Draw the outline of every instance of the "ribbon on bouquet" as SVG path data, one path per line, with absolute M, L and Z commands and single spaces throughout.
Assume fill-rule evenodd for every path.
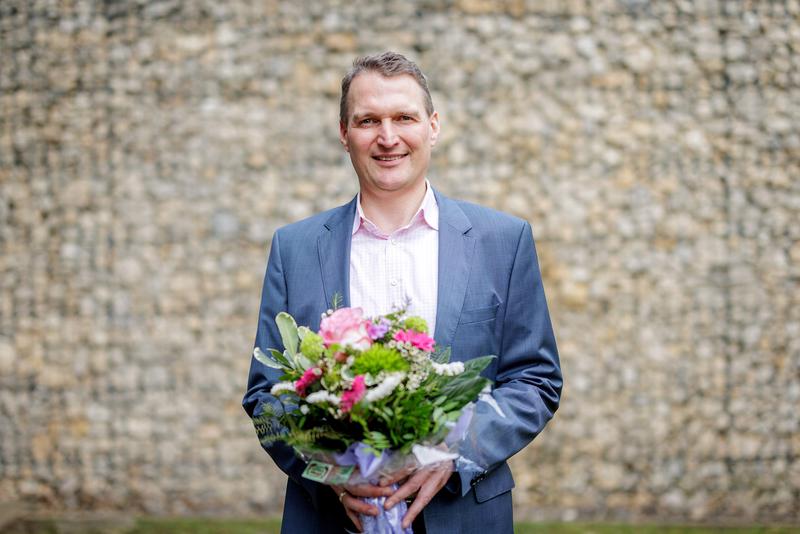
M 451 424 L 451 428 L 443 443 L 438 447 L 418 445 L 412 445 L 412 453 L 418 463 L 422 467 L 449 460 L 461 460 L 458 454 L 451 452 L 452 448 L 465 437 L 472 419 L 474 404 L 466 407 L 457 421 Z M 385 450 L 377 456 L 371 447 L 361 442 L 357 442 L 350 445 L 343 453 L 334 455 L 336 463 L 341 466 L 357 466 L 362 477 L 372 483 L 377 485 L 381 469 L 390 464 L 393 456 L 391 451 Z M 387 497 L 377 497 L 371 498 L 361 497 L 363 501 L 376 507 L 380 513 L 376 516 L 359 515 L 365 534 L 413 534 L 412 527 L 403 529 L 401 523 L 408 510 L 407 504 L 403 500 L 389 510 L 383 509 Z M 399 489 L 399 484 L 392 484 L 392 490 Z
M 372 516 L 360 514 L 360 518 L 365 534 L 413 534 L 411 527 L 404 529 L 401 524 L 408 508 L 404 500 L 388 510 L 383 509 L 387 497 L 360 497 L 364 501 L 380 510 L 378 516 Z M 377 475 L 382 467 L 390 460 L 392 454 L 388 451 L 382 451 L 380 455 L 376 456 L 371 448 L 363 443 L 359 442 L 350 445 L 344 453 L 334 456 L 339 465 L 357 465 L 362 476 L 374 484 L 378 482 Z M 391 489 L 395 490 L 400 486 L 393 484 Z
M 377 484 L 377 477 L 375 476 L 380 470 L 391 458 L 391 451 L 383 450 L 379 456 L 375 456 L 374 450 L 367 445 L 361 442 L 355 442 L 348 447 L 343 453 L 334 455 L 337 464 L 346 466 L 357 465 L 360 473 L 363 478 L 369 480 L 372 484 Z
M 412 528 L 410 527 L 404 529 L 401 524 L 407 512 L 407 505 L 405 501 L 401 501 L 389 510 L 384 510 L 384 503 L 388 497 L 377 497 L 373 498 L 361 498 L 370 505 L 376 506 L 379 511 L 378 516 L 360 515 L 360 519 L 365 533 L 370 534 L 413 534 Z M 394 491 L 399 487 L 396 483 L 391 486 Z

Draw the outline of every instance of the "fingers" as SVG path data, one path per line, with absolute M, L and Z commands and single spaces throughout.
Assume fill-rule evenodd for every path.
M 350 520 L 351 520 L 358 531 L 363 532 L 363 527 L 359 518 L 358 514 L 352 511 L 345 507 L 345 511 Z
M 361 498 L 366 497 L 387 497 L 384 507 L 388 510 L 406 498 L 416 494 L 403 519 L 402 524 L 403 528 L 408 528 L 425 507 L 446 483 L 454 468 L 452 462 L 444 465 L 438 465 L 433 468 L 423 469 L 414 473 L 394 492 L 385 484 L 391 484 L 408 476 L 408 471 L 401 472 L 381 480 L 381 486 L 365 484 L 342 486 L 331 486 L 345 509 L 346 514 L 359 530 L 363 528 L 358 514 L 377 516 L 379 512 L 376 506 L 369 504 Z
M 387 510 L 391 508 L 401 501 L 417 492 L 425 481 L 431 476 L 432 471 L 428 470 L 420 470 L 399 487 L 386 501 L 384 506 Z
M 361 514 L 373 516 L 377 516 L 379 512 L 378 508 L 376 506 L 369 504 L 358 497 L 348 494 L 347 494 L 342 497 L 341 501 L 346 510 Z
M 380 486 L 385 487 L 401 481 L 405 479 L 417 469 L 414 465 L 394 473 L 390 476 L 382 477 L 380 481 Z
M 438 470 L 439 471 L 432 471 L 430 475 L 422 484 L 417 494 L 405 515 L 402 524 L 402 528 L 409 528 L 418 515 L 446 483 L 451 472 Z
M 377 507 L 367 503 L 357 496 L 351 493 L 351 488 L 360 486 L 344 486 L 332 485 L 331 488 L 336 493 L 337 497 L 345 509 L 348 516 L 360 530 L 361 524 L 357 514 L 361 514 L 374 516 L 378 515 L 379 511 Z
M 384 487 L 367 484 L 359 484 L 357 485 L 348 485 L 344 488 L 351 494 L 361 497 L 387 497 L 392 494 L 392 489 L 388 487 Z

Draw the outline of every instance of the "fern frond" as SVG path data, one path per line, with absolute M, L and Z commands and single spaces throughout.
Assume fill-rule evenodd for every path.
M 334 311 L 342 307 L 343 303 L 343 297 L 341 293 L 337 291 L 337 292 L 333 294 L 332 299 L 332 308 Z
M 283 437 L 284 441 L 288 444 L 299 449 L 312 448 L 319 448 L 321 440 L 341 441 L 345 438 L 343 435 L 326 426 L 321 426 L 308 429 L 296 429 Z
M 252 421 L 255 428 L 258 439 L 263 444 L 270 444 L 276 441 L 283 439 L 287 432 L 286 426 L 282 425 L 278 417 L 271 410 L 271 413 L 262 413 L 261 415 L 253 417 Z

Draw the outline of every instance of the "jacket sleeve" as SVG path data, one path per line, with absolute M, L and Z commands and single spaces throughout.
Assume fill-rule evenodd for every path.
M 282 350 L 283 345 L 274 319 L 279 312 L 288 310 L 287 290 L 279 242 L 279 231 L 273 237 L 263 285 L 257 331 L 254 347 L 258 347 L 265 352 L 270 348 Z M 282 413 L 282 405 L 270 392 L 271 388 L 279 379 L 281 372 L 264 365 L 251 356 L 250 368 L 247 389 L 243 399 L 243 407 L 251 418 L 262 414 L 265 405 L 272 404 L 278 413 Z M 315 483 L 300 476 L 307 464 L 296 456 L 292 448 L 281 441 L 268 445 L 262 445 L 282 471 L 312 494 L 315 494 Z
M 530 224 L 525 222 L 520 233 L 509 281 L 505 309 L 499 312 L 502 323 L 500 350 L 495 386 L 491 394 L 502 415 L 486 402 L 477 402 L 470 431 L 461 448 L 462 457 L 475 460 L 484 470 L 476 470 L 476 466 L 456 464 L 461 484 L 461 494 L 465 496 L 472 486 L 484 479 L 492 471 L 525 446 L 542 431 L 558 408 L 562 386 L 562 378 L 556 344 L 547 306 Z

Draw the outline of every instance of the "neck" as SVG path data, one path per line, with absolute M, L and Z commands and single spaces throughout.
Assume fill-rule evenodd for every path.
M 383 194 L 376 194 L 363 188 L 361 190 L 361 205 L 366 217 L 376 225 L 382 232 L 389 234 L 408 224 L 419 208 L 426 194 L 426 186 L 423 180 L 419 185 L 407 190 L 390 192 Z

